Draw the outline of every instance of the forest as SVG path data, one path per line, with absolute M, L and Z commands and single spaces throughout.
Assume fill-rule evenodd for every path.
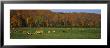
M 9 25 L 13 28 L 24 27 L 85 27 L 83 28 L 87 27 L 85 28 L 91 27 L 89 28 L 94 27 L 101 27 L 101 15 L 100 14 L 90 13 L 65 13 L 57 12 L 53 12 L 50 10 L 11 10 L 10 13 L 10 19 L 11 17 L 10 22 L 11 25 Z

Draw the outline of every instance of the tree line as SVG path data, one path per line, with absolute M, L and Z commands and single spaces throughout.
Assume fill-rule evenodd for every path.
M 101 27 L 101 15 L 100 14 L 90 13 L 63 13 L 53 12 L 49 10 L 10 10 L 10 25 L 12 28 L 25 27 Z

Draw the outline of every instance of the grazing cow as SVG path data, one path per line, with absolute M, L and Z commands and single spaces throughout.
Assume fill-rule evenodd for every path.
M 56 30 L 52 31 L 55 32 L 55 31 Z
M 27 35 L 32 35 L 32 33 L 27 32 Z
M 35 34 L 42 34 L 44 32 L 41 30 L 37 30 L 36 29 Z
M 47 32 L 50 33 L 50 31 Z

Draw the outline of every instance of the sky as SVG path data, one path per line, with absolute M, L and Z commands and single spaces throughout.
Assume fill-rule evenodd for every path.
M 50 11 L 57 12 L 67 13 L 76 12 L 81 13 L 79 12 L 90 13 L 94 13 L 101 14 L 101 10 L 99 9 L 54 9 Z

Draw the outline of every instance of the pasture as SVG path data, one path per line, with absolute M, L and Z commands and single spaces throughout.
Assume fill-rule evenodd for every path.
M 101 37 L 101 29 L 99 28 L 16 28 L 12 29 L 11 27 L 10 34 L 10 38 L 13 39 L 100 39 Z

